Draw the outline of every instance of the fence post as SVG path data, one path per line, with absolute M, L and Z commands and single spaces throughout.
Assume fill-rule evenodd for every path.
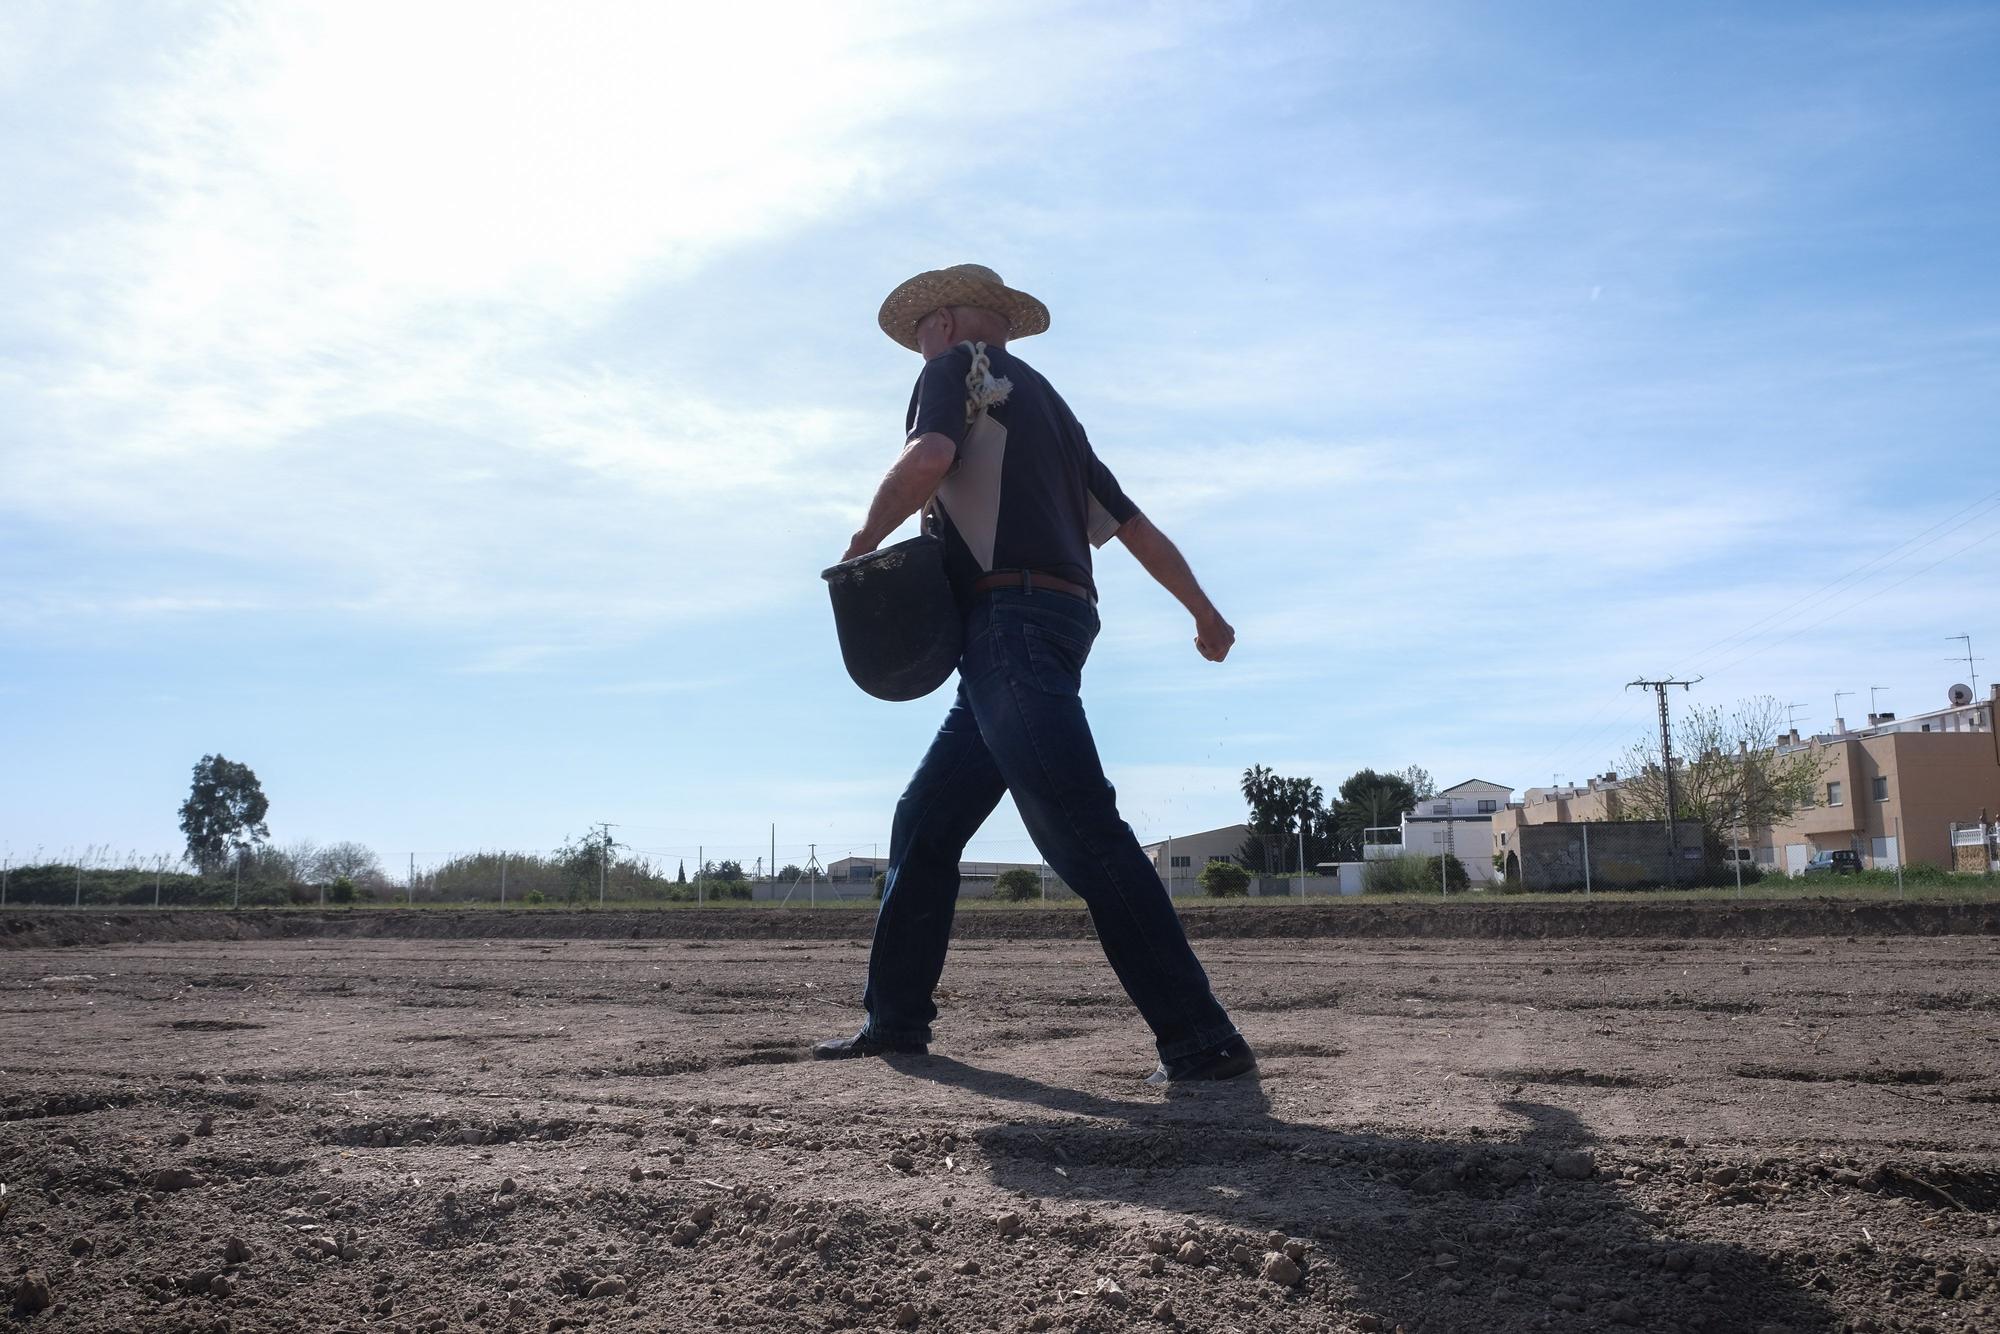
M 0 908 L 4 908 L 6 902 L 7 888 L 7 880 L 10 869 L 10 858 L 0 861 Z
M 1592 888 L 1590 862 L 1589 837 L 1589 821 L 1582 821 L 1582 836 L 1584 879 L 1584 890 L 1586 898 L 1590 897 Z
M 501 858 L 500 871 L 500 883 L 499 898 L 500 906 L 504 908 L 506 892 L 506 881 L 507 859 L 504 853 Z
M 81 898 L 81 887 L 82 865 L 80 858 L 76 870 L 75 890 L 73 907 L 80 908 Z
M 235 861 L 232 903 L 232 911 L 240 910 L 240 889 L 242 858 L 240 851 Z
M 155 899 L 154 906 L 157 910 L 161 905 L 161 890 L 163 878 L 164 862 L 164 857 L 161 857 L 159 866 L 156 871 Z

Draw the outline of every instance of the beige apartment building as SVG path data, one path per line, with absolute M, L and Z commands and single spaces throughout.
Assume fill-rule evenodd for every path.
M 1250 833 L 1248 824 L 1237 823 L 1214 829 L 1179 836 L 1144 846 L 1143 850 L 1172 896 L 1202 893 L 1197 877 L 1210 860 L 1241 861 L 1240 852 Z
M 1949 868 L 1955 864 L 1951 829 L 2000 817 L 2000 734 L 1993 725 L 2000 692 L 1998 685 L 1985 698 L 1900 720 L 1892 714 L 1870 715 L 1867 727 L 1851 731 L 1838 718 L 1833 732 L 1803 738 L 1796 730 L 1776 739 L 1781 752 L 1809 748 L 1823 757 L 1817 804 L 1770 828 L 1750 831 L 1745 844 L 1752 860 L 1767 869 L 1796 874 L 1820 851 L 1853 850 L 1868 867 L 1918 862 Z M 1494 853 L 1501 858 L 1519 842 L 1518 828 L 1527 825 L 1627 819 L 1617 774 L 1594 776 L 1586 785 L 1528 789 L 1522 802 L 1494 815 Z

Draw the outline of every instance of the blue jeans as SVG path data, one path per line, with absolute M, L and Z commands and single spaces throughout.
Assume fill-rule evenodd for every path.
M 979 596 L 967 615 L 957 698 L 896 808 L 882 902 L 875 925 L 865 997 L 868 1032 L 884 1038 L 927 1041 L 937 1012 L 932 996 L 944 965 L 959 887 L 959 862 L 966 844 L 1010 789 L 1030 835 L 1048 864 L 1085 901 L 1110 966 L 1154 1033 L 1160 1057 L 1169 1061 L 1208 1051 L 1236 1034 L 1191 947 L 1157 872 L 1118 813 L 1079 698 L 1081 670 L 1100 625 L 1095 609 L 1085 600 L 1049 591 L 1008 589 Z

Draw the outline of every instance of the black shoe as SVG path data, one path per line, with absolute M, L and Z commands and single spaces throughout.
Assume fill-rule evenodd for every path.
M 1258 1067 L 1256 1059 L 1246 1040 L 1239 1035 L 1208 1051 L 1168 1063 L 1163 1062 L 1143 1081 L 1150 1085 L 1161 1085 L 1180 1082 L 1229 1080 L 1256 1071 Z
M 928 1050 L 927 1044 L 919 1041 L 882 1039 L 870 1034 L 864 1029 L 851 1037 L 832 1039 L 820 1042 L 813 1049 L 814 1058 L 820 1060 L 833 1060 L 879 1056 L 891 1054 L 926 1055 Z

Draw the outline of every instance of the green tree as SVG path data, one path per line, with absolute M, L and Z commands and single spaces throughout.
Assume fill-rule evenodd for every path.
M 1415 790 L 1408 778 L 1401 774 L 1383 774 L 1364 768 L 1342 783 L 1335 803 L 1336 823 L 1341 841 L 1358 852 L 1364 841 L 1364 830 L 1398 824 L 1403 814 L 1414 809 L 1418 800 Z
M 803 869 L 796 864 L 786 863 L 779 873 L 779 880 L 784 881 L 795 881 L 803 875 Z
M 1402 778 L 1410 785 L 1415 800 L 1419 802 L 1432 799 L 1437 795 L 1437 788 L 1434 780 L 1428 771 L 1422 767 L 1413 764 L 1397 772 L 1394 776 Z
M 353 880 L 343 874 L 334 878 L 329 887 L 329 900 L 338 904 L 352 904 L 356 896 L 356 887 Z
M 594 891 L 602 878 L 608 877 L 610 854 L 617 845 L 605 829 L 594 829 L 581 836 L 570 839 L 555 853 L 553 859 L 561 876 L 567 901 L 573 904 L 587 892 Z
M 221 869 L 231 855 L 242 856 L 270 836 L 265 820 L 269 804 L 253 771 L 247 766 L 214 754 L 204 756 L 194 767 L 190 795 L 180 808 L 180 826 L 186 838 L 187 854 L 191 862 L 205 874 Z
M 1772 695 L 1742 700 L 1729 714 L 1716 706 L 1692 705 L 1675 726 L 1675 819 L 1700 823 L 1714 852 L 1735 834 L 1748 837 L 1820 802 L 1820 783 L 1831 761 L 1822 747 L 1807 745 L 1783 750 L 1774 743 L 1787 719 L 1786 708 Z M 1625 819 L 1665 820 L 1667 803 L 1666 783 L 1656 734 L 1628 748 L 1622 770 L 1631 774 L 1619 789 Z
M 1197 877 L 1197 881 L 1206 894 L 1213 897 L 1247 896 L 1250 880 L 1249 873 L 1242 867 L 1232 862 L 1220 859 L 1210 860 Z
M 995 879 L 994 898 L 1009 901 L 1024 901 L 1038 897 L 1040 890 L 1040 877 L 1036 872 L 1022 868 L 1015 868 L 1003 872 Z
M 1243 860 L 1257 870 L 1280 873 L 1298 869 L 1299 831 L 1304 823 L 1307 864 L 1327 859 L 1330 849 L 1324 836 L 1327 828 L 1324 792 L 1312 779 L 1281 776 L 1265 766 L 1254 765 L 1242 775 L 1241 790 L 1249 808 L 1249 835 L 1242 850 Z
M 739 861 L 733 860 L 725 860 L 717 862 L 709 862 L 704 865 L 703 878 L 709 881 L 733 882 L 744 881 L 746 877 Z
M 685 863 L 683 858 L 677 865 L 676 884 L 685 886 L 688 882 L 685 870 Z

